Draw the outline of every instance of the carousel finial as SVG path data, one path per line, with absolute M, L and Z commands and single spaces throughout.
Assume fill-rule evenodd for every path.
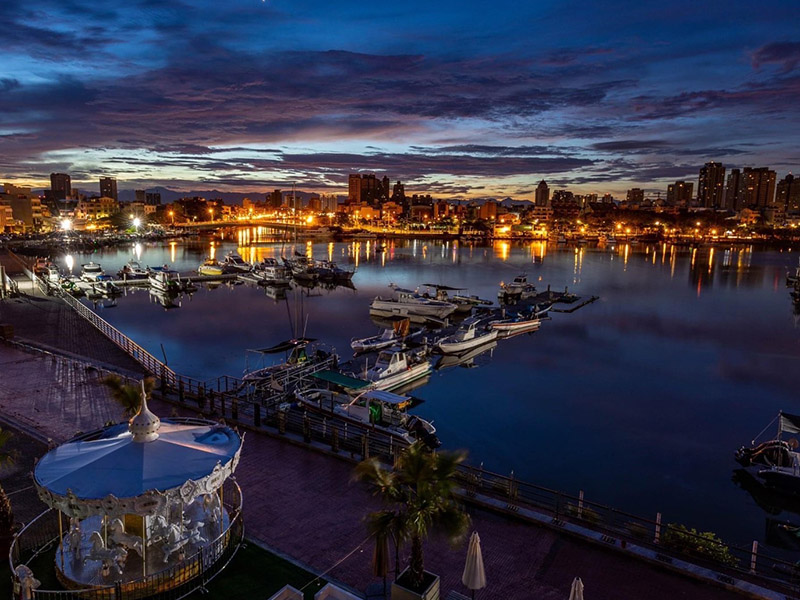
M 158 438 L 158 431 L 160 427 L 160 419 L 150 411 L 147 405 L 147 395 L 144 380 L 141 381 L 142 394 L 142 400 L 139 410 L 135 416 L 130 419 L 129 424 L 129 430 L 132 434 L 133 442 L 148 442 L 153 441 Z

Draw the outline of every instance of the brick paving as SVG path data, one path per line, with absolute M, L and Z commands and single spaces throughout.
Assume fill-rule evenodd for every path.
M 320 573 L 325 572 L 355 589 L 364 590 L 371 583 L 377 583 L 370 570 L 372 547 L 367 538 L 362 516 L 379 505 L 360 484 L 351 481 L 352 462 L 321 454 L 278 438 L 252 433 L 247 436 L 237 476 L 244 494 L 246 534 Z M 480 599 L 528 600 L 534 598 L 545 600 L 567 599 L 572 579 L 580 575 L 586 587 L 586 596 L 593 600 L 698 598 L 713 600 L 741 598 L 738 594 L 664 570 L 619 553 L 542 528 L 471 507 L 474 529 L 480 532 L 488 586 L 475 596 Z M 120 411 L 109 398 L 96 369 L 0 344 L 0 415 L 57 442 L 70 437 L 76 430 L 87 430 L 119 418 Z M 466 549 L 465 543 L 454 550 L 445 541 L 433 539 L 426 544 L 426 567 L 442 576 L 443 597 L 452 589 L 467 593 L 460 581 Z M 22 484 L 17 471 L 17 479 L 8 479 L 10 491 L 23 490 L 11 496 L 18 515 L 24 520 L 38 508 L 38 499 Z M 26 331 L 30 324 L 19 322 L 26 310 L 17 308 L 12 323 L 17 331 Z M 43 444 L 28 440 L 26 464 L 30 469 L 30 453 L 43 453 Z M 173 413 L 174 407 L 154 401 L 153 410 L 163 415 Z M 36 305 L 26 308 L 31 319 L 39 318 Z M 91 327 L 77 325 L 83 337 Z

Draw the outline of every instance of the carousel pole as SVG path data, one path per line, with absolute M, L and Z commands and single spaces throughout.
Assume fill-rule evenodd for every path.
M 219 488 L 220 512 L 219 518 L 220 530 L 220 536 L 223 532 L 224 526 L 224 480 L 222 484 Z
M 58 510 L 59 537 L 59 546 L 61 557 L 61 562 L 62 560 L 61 566 L 63 572 L 64 569 L 64 564 L 63 535 L 62 514 L 60 510 Z
M 143 572 L 143 578 L 146 578 L 146 552 L 148 527 L 147 526 L 147 515 L 143 515 L 143 539 L 142 550 Z

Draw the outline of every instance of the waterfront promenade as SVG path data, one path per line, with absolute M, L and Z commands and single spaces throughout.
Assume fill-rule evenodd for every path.
M 363 523 L 363 516 L 378 504 L 360 485 L 351 481 L 352 463 L 265 435 L 249 433 L 237 476 L 244 492 L 246 535 L 318 572 L 324 573 L 360 591 L 377 582 L 370 570 L 371 547 Z M 0 322 L 12 324 L 20 339 L 55 351 L 54 355 L 35 353 L 0 343 L 0 418 L 19 425 L 31 435 L 58 442 L 122 416 L 100 381 L 103 373 L 87 364 L 98 360 L 127 372 L 135 371 L 127 355 L 120 356 L 110 342 L 61 303 L 55 300 L 22 298 L 0 302 Z M 471 507 L 473 526 L 480 534 L 489 585 L 476 596 L 485 599 L 566 599 L 573 576 L 581 576 L 587 588 L 587 596 L 593 599 L 650 598 L 654 600 L 680 598 L 734 599 L 743 596 L 651 565 L 634 558 L 557 532 Z M 450 548 L 445 542 L 433 539 L 426 547 L 426 567 L 442 575 L 442 590 L 467 592 L 460 582 L 466 547 Z M 26 520 L 38 512 L 38 500 L 18 472 L 6 485 L 20 519 Z M 153 408 L 164 417 L 174 412 L 174 406 L 154 401 Z M 51 322 L 64 323 L 56 329 L 35 325 L 44 313 Z M 62 349 L 73 357 L 85 352 L 86 363 L 56 356 Z M 27 441 L 28 452 L 42 452 L 45 445 Z M 24 464 L 31 464 L 32 457 L 26 455 Z

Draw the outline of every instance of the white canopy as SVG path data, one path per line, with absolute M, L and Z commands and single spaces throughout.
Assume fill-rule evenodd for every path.
M 129 513 L 142 514 L 155 514 L 173 501 L 191 502 L 198 495 L 215 491 L 234 470 L 238 462 L 242 439 L 232 428 L 209 421 L 190 419 L 161 420 L 150 412 L 144 401 L 139 412 L 129 423 L 111 426 L 97 432 L 65 443 L 47 453 L 35 466 L 34 478 L 41 500 L 68 515 L 83 518 L 92 514 L 116 515 Z

